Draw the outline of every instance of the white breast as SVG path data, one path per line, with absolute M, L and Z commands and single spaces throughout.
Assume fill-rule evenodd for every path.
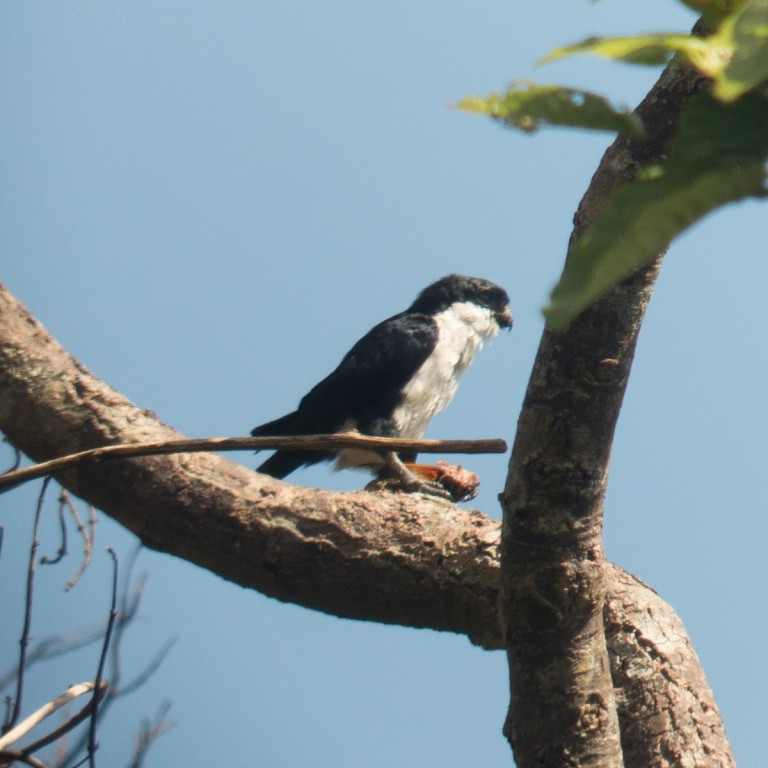
M 454 395 L 460 378 L 483 345 L 484 341 L 496 335 L 499 329 L 491 311 L 468 302 L 456 303 L 435 317 L 439 333 L 435 349 L 403 391 L 404 399 L 393 414 L 400 436 L 411 438 L 422 437 L 431 419 L 446 407 Z

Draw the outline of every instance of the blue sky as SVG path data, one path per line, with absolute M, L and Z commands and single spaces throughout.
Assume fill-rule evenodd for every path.
M 555 46 L 596 34 L 686 30 L 694 17 L 673 0 L 581 2 L 504 3 L 212 2 L 107 2 L 7 0 L 0 5 L 0 277 L 72 353 L 111 385 L 191 437 L 237 435 L 290 409 L 370 325 L 405 307 L 425 284 L 453 270 L 491 278 L 508 288 L 517 324 L 482 353 L 450 408 L 434 422 L 430 437 L 511 437 L 543 323 L 540 311 L 561 268 L 574 210 L 610 137 L 555 130 L 525 137 L 449 107 L 467 95 L 488 93 L 519 77 L 588 87 L 632 105 L 648 90 L 657 72 L 576 58 L 535 70 L 535 61 Z M 649 310 L 614 447 L 605 529 L 608 556 L 655 587 L 683 618 L 713 687 L 740 765 L 761 765 L 766 660 L 764 655 L 767 512 L 764 465 L 768 419 L 763 352 L 766 216 L 751 202 L 715 215 L 673 244 Z M 124 646 L 125 675 L 138 670 L 170 636 L 179 640 L 161 669 L 141 691 L 115 708 L 101 735 L 100 765 L 125 765 L 137 721 L 170 697 L 177 726 L 154 746 L 148 765 L 397 766 L 506 766 L 512 761 L 501 731 L 508 696 L 505 656 L 478 650 L 462 637 L 340 620 L 269 600 L 170 557 L 144 551 L 136 567 L 150 572 L 142 612 Z M 36 638 L 105 616 L 108 596 L 108 544 L 127 561 L 134 541 L 104 516 L 99 524 L 96 562 L 76 591 L 62 594 L 75 562 L 40 572 Z M 0 499 L 0 521 L 8 527 L 0 567 L 2 614 L 20 619 L 21 558 L 29 544 L 34 488 Z M 71 682 L 94 676 L 96 648 L 31 675 L 26 707 L 38 706 Z M 497 518 L 506 457 L 466 458 L 484 484 L 475 506 Z M 298 483 L 337 489 L 361 487 L 364 477 L 321 467 L 294 475 Z M 15 654 L 18 627 L 7 620 L 0 629 L 4 660 Z M 53 517 L 45 525 L 43 548 L 56 549 Z M 255 456 L 240 453 L 232 458 L 254 467 Z

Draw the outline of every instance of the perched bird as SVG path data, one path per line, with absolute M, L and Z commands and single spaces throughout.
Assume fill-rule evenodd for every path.
M 431 419 L 445 408 L 454 395 L 460 378 L 486 340 L 496 335 L 500 328 L 511 328 L 513 322 L 506 290 L 487 280 L 452 273 L 425 288 L 407 309 L 376 325 L 351 348 L 336 369 L 306 394 L 295 411 L 254 428 L 250 434 L 258 436 L 306 435 L 357 431 L 364 435 L 407 438 L 422 438 Z M 256 470 L 280 479 L 300 467 L 335 458 L 337 469 L 352 467 L 372 470 L 381 479 L 393 478 L 408 490 L 434 490 L 424 478 L 431 477 L 423 466 L 413 464 L 416 455 L 384 454 L 365 449 L 345 448 L 335 452 L 278 450 Z

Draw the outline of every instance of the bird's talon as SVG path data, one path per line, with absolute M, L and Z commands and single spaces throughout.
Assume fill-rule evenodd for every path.
M 396 477 L 389 477 L 387 478 L 377 478 L 366 485 L 365 490 L 370 491 L 382 491 L 408 493 L 422 493 L 441 498 L 446 500 L 453 501 L 453 495 L 444 487 L 440 483 L 425 481 L 415 478 L 412 480 L 407 480 Z

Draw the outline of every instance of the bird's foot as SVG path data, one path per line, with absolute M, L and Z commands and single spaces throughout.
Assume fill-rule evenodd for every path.
M 480 483 L 479 476 L 459 465 L 454 465 L 444 461 L 440 461 L 433 465 L 406 465 L 418 474 L 427 477 L 447 490 L 454 502 L 470 501 L 477 496 Z
M 408 479 L 400 477 L 377 477 L 365 486 L 365 490 L 370 491 L 382 491 L 405 493 L 422 493 L 451 501 L 455 501 L 450 491 L 439 483 L 421 479 L 414 475 L 412 479 Z
M 387 490 L 395 492 L 424 493 L 453 501 L 453 502 L 468 501 L 476 496 L 479 483 L 478 476 L 459 466 L 441 462 L 436 465 L 426 465 L 411 463 L 403 463 L 397 455 L 393 453 L 388 455 L 385 467 L 379 472 L 379 476 L 366 487 L 367 490 Z

